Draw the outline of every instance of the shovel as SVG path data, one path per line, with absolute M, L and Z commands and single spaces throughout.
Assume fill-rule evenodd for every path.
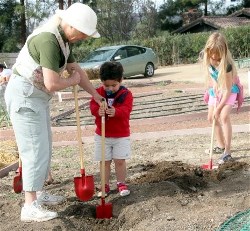
M 102 147 L 102 152 L 101 171 L 101 188 L 102 192 L 101 199 L 101 204 L 96 207 L 96 218 L 99 219 L 103 219 L 107 218 L 108 219 L 112 218 L 112 204 L 110 203 L 105 204 L 105 116 L 102 116 L 102 143 L 101 141 Z M 104 107 L 104 103 L 105 103 L 104 101 L 103 105 Z M 105 100 L 104 98 L 103 101 Z
M 201 168 L 206 170 L 210 170 L 218 168 L 218 166 L 214 166 L 213 163 L 212 159 L 213 153 L 214 136 L 215 128 L 215 126 L 216 120 L 217 119 L 213 118 L 212 129 L 211 135 L 210 150 L 209 148 L 210 159 L 208 164 L 203 164 L 201 167 Z M 216 98 L 215 107 L 214 105 L 214 110 L 216 109 L 218 101 L 218 98 Z
M 23 189 L 22 178 L 22 165 L 20 155 L 19 157 L 19 166 L 16 172 L 17 173 L 13 180 L 13 188 L 15 193 L 21 193 Z
M 83 201 L 87 201 L 91 199 L 93 197 L 94 193 L 94 180 L 93 175 L 85 175 L 85 172 L 83 160 L 83 148 L 81 136 L 81 131 L 80 122 L 79 109 L 77 91 L 77 87 L 75 86 L 73 87 L 74 92 L 75 106 L 76 115 L 77 129 L 78 147 L 79 145 L 80 161 L 81 168 L 80 170 L 81 176 L 79 177 L 74 177 L 74 184 L 76 196 L 81 200 Z
M 208 164 L 204 164 L 200 167 L 203 169 L 210 170 L 218 168 L 218 166 L 214 166 L 213 163 L 212 159 L 213 153 L 213 147 L 214 139 L 215 123 L 216 122 L 215 118 L 213 119 L 212 128 L 211 140 L 209 152 L 210 156 L 210 159 Z

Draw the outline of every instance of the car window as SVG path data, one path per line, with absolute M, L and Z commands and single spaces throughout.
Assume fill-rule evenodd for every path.
M 127 50 L 123 48 L 121 49 L 120 49 L 116 52 L 114 56 L 115 58 L 119 56 L 120 56 L 120 60 L 121 59 L 127 58 Z
M 88 55 L 84 61 L 85 62 L 94 62 L 105 61 L 111 56 L 114 51 L 115 50 L 97 50 Z
M 144 48 L 139 48 L 141 54 L 145 53 L 146 51 L 146 49 Z
M 129 57 L 141 54 L 141 52 L 140 48 L 134 47 L 127 47 L 127 53 L 128 57 Z

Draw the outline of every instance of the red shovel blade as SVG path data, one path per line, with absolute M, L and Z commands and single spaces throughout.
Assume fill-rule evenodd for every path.
M 74 183 L 76 196 L 77 196 L 79 200 L 83 201 L 87 201 L 91 199 L 93 199 L 92 198 L 94 194 L 94 179 L 92 175 L 87 175 L 89 176 L 74 177 Z
M 105 202 L 104 198 L 101 198 L 101 205 L 98 205 L 96 208 L 96 218 L 99 219 L 108 219 L 112 218 L 112 204 L 110 203 L 105 204 Z
M 15 193 L 21 193 L 23 189 L 22 178 L 22 167 L 19 167 L 17 171 L 17 175 L 14 177 L 13 182 L 13 188 Z
M 217 169 L 218 167 L 219 166 L 214 166 L 211 160 L 210 160 L 208 164 L 203 164 L 201 167 L 202 169 L 209 170 Z

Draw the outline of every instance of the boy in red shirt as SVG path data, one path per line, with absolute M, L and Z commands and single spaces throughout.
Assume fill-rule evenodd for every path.
M 114 162 L 117 181 L 117 188 L 121 196 L 126 196 L 130 194 L 128 187 L 125 182 L 126 174 L 126 159 L 129 159 L 131 154 L 130 135 L 130 126 L 129 122 L 133 104 L 133 97 L 131 92 L 125 87 L 121 85 L 123 74 L 123 66 L 118 62 L 105 62 L 100 69 L 100 78 L 103 84 L 97 90 L 98 93 L 105 98 L 108 106 L 106 110 L 98 105 L 92 97 L 90 104 L 91 113 L 95 118 L 96 129 L 95 132 L 95 161 L 101 161 L 101 117 L 105 115 L 105 191 L 106 195 L 110 192 L 110 188 L 109 184 L 112 159 Z

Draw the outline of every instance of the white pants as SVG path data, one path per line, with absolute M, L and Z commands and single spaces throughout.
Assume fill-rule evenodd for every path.
M 39 90 L 30 83 L 23 77 L 16 75 L 12 75 L 8 83 L 5 93 L 5 99 L 7 108 L 13 127 L 19 152 L 22 162 L 23 186 L 23 191 L 41 191 L 49 171 L 52 151 L 52 137 L 50 121 L 49 101 L 52 97 L 44 92 Z

